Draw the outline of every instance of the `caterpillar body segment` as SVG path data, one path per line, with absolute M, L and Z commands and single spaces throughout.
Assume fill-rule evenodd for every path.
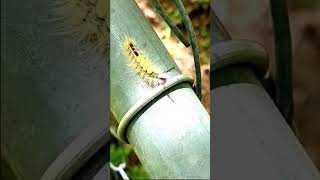
M 130 62 L 131 66 L 136 72 L 138 76 L 142 79 L 149 85 L 153 87 L 163 84 L 166 82 L 166 78 L 162 77 L 161 78 L 153 65 L 152 65 L 150 60 L 146 57 L 142 51 L 137 48 L 134 40 L 130 38 L 126 37 L 123 43 L 124 54 L 127 56 Z

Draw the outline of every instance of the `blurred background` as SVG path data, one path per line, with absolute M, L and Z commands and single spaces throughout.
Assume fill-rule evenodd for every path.
M 193 24 L 193 27 L 197 37 L 197 41 L 200 55 L 200 59 L 202 75 L 202 102 L 207 111 L 210 113 L 210 81 L 209 77 L 210 47 L 209 11 L 209 0 L 182 0 L 183 3 Z M 150 0 L 135 0 L 138 5 L 153 28 L 182 72 L 185 74 L 191 74 L 195 79 L 194 65 L 193 61 L 194 61 L 191 47 L 187 48 L 180 42 L 170 30 L 170 29 L 157 13 Z M 125 161 L 126 165 L 125 171 L 130 179 L 148 179 L 148 176 L 141 165 L 139 160 L 129 145 L 124 144 L 113 138 L 111 141 L 110 149 L 111 161 L 114 165 L 118 166 Z M 166 11 L 170 18 L 187 37 L 187 34 L 178 12 L 173 3 L 167 0 L 158 0 Z M 115 174 L 115 180 L 117 177 Z
M 320 79 L 320 0 L 287 0 L 289 12 L 289 16 L 291 27 L 293 62 L 293 79 L 294 111 L 294 123 L 296 134 L 298 138 L 305 148 L 307 152 L 316 165 L 320 170 Z M 234 39 L 248 39 L 256 41 L 260 43 L 265 47 L 269 54 L 270 60 L 270 72 L 274 75 L 274 51 L 273 32 L 269 4 L 269 0 L 214 0 L 213 4 L 215 12 L 231 35 Z

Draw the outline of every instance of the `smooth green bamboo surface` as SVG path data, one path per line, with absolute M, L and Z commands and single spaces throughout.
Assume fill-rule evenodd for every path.
M 132 146 L 147 172 L 152 179 L 210 179 L 210 123 L 208 114 L 189 84 L 185 83 L 181 83 L 173 87 L 157 98 L 150 103 L 138 113 L 129 125 L 126 132 L 128 140 Z M 133 0 L 111 0 L 111 10 L 110 63 L 111 76 L 110 83 L 111 93 L 110 102 L 111 110 L 116 120 L 120 122 L 126 112 L 139 100 L 143 98 L 149 93 L 153 91 L 153 88 L 143 81 L 130 65 L 128 56 L 124 53 L 123 46 L 124 37 L 128 36 L 135 40 L 137 49 L 144 54 L 155 68 L 162 72 L 175 67 L 165 75 L 169 78 L 182 74 L 176 65 L 150 25 L 148 24 L 141 11 Z
M 135 41 L 139 51 L 143 51 L 144 54 L 149 60 L 161 73 L 173 67 L 175 68 L 166 74 L 172 77 L 181 73 L 162 43 L 154 31 L 145 19 L 140 10 L 134 2 L 121 0 L 118 2 L 111 1 L 111 16 L 110 57 L 111 63 L 110 61 L 111 95 L 111 110 L 118 121 L 120 120 L 129 109 L 131 107 L 149 91 L 154 89 L 148 85 L 138 76 L 137 76 L 135 71 L 132 67 L 129 59 L 124 52 L 123 43 L 126 37 L 129 37 Z M 120 96 L 123 101 L 119 100 Z

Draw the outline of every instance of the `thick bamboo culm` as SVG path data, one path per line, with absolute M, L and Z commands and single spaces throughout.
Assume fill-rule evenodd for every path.
M 210 120 L 209 115 L 188 83 L 183 82 L 177 84 L 161 94 L 149 103 L 133 118 L 128 126 L 125 130 L 125 137 L 131 145 L 149 175 L 152 179 L 210 179 Z M 131 47 L 130 42 L 132 42 L 134 48 L 139 54 L 144 56 L 143 60 L 149 63 L 148 68 L 157 71 L 160 75 L 165 74 L 167 80 L 173 79 L 181 74 L 179 69 L 150 25 L 146 20 L 137 5 L 134 1 L 116 0 L 111 0 L 110 47 L 110 80 L 111 100 L 110 105 L 112 114 L 119 123 L 128 111 L 139 101 L 155 90 L 144 78 L 137 74 L 135 67 L 130 62 L 137 60 L 128 53 L 126 45 Z

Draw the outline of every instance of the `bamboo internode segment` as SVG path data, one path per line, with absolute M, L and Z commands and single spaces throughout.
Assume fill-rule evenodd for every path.
M 126 132 L 125 132 L 128 125 L 134 116 L 139 113 L 139 111 L 146 107 L 148 103 L 162 95 L 165 91 L 172 87 L 179 84 L 180 83 L 188 83 L 192 86 L 193 80 L 191 76 L 182 75 L 178 75 L 170 79 L 164 84 L 156 88 L 148 94 L 142 99 L 137 102 L 134 106 L 132 106 L 122 119 L 119 124 L 117 132 L 117 135 L 123 142 L 128 143 L 126 136 Z
M 117 130 L 117 136 L 131 145 L 151 179 L 210 179 L 210 118 L 208 113 L 191 87 L 192 79 L 187 76 L 182 74 L 161 41 L 145 18 L 135 2 L 124 0 L 111 0 L 110 47 L 110 81 L 111 99 L 110 103 L 111 111 L 116 121 L 120 124 Z M 167 80 L 155 86 L 150 86 L 142 76 L 153 76 L 155 71 L 159 77 L 164 78 Z M 132 61 L 135 61 L 135 66 L 140 65 L 140 67 L 132 67 Z M 134 41 L 128 41 L 124 44 L 126 37 Z M 124 54 L 124 46 L 126 50 Z M 161 76 L 165 74 L 165 78 Z

